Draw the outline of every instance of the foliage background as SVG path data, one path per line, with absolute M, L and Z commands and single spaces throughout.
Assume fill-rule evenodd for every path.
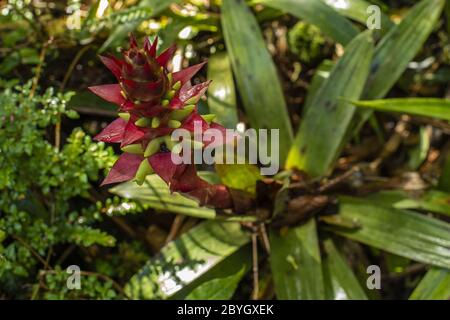
M 65 1 L 9 0 L 0 3 L 0 299 L 124 299 L 128 298 L 245 299 L 450 299 L 450 159 L 449 155 L 450 3 L 443 0 L 341 0 L 195 0 L 185 1 L 151 0 Z M 200 102 L 201 113 L 216 113 L 218 121 L 232 129 L 239 121 L 254 128 L 281 128 L 280 150 L 287 169 L 272 181 L 262 180 L 254 166 L 247 165 L 204 168 L 204 179 L 219 181 L 256 199 L 253 209 L 243 214 L 220 213 L 177 195 L 170 195 L 165 185 L 153 175 L 142 188 L 132 183 L 100 188 L 100 183 L 120 151 L 91 140 L 116 114 L 116 108 L 86 91 L 88 86 L 114 82 L 113 76 L 100 64 L 97 54 L 118 53 L 130 31 L 139 37 L 159 35 L 162 50 L 175 41 L 179 45 L 172 67 L 184 67 L 208 59 L 209 63 L 196 80 L 213 79 L 206 100 Z M 382 11 L 382 30 L 365 31 L 368 5 L 378 4 Z M 82 290 L 68 290 L 66 267 L 75 264 L 82 269 Z M 368 290 L 366 267 L 377 264 L 382 269 L 381 290 Z

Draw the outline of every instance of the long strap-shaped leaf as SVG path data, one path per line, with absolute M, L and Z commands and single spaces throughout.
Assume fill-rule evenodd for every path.
M 320 176 L 329 172 L 343 145 L 344 140 L 355 111 L 355 107 L 340 98 L 345 97 L 358 97 L 361 93 L 370 68 L 373 48 L 371 32 L 364 32 L 357 36 L 347 47 L 344 55 L 331 71 L 329 77 L 325 80 L 307 109 L 286 164 L 288 168 L 296 167 L 304 170 L 312 176 Z
M 399 209 L 407 209 L 424 210 L 445 215 L 450 216 L 450 193 L 437 190 L 428 190 L 420 193 L 416 192 L 409 192 L 401 190 L 393 190 L 389 191 L 382 191 L 369 195 L 366 199 L 384 206 L 387 206 Z
M 138 185 L 134 182 L 126 182 L 118 185 L 110 189 L 111 193 L 115 194 L 127 199 L 131 199 L 137 201 L 142 204 L 158 210 L 162 210 L 199 218 L 210 219 L 214 219 L 216 216 L 216 212 L 212 209 L 204 207 L 200 207 L 196 201 L 185 197 L 176 193 L 171 193 L 165 182 L 156 175 L 151 175 L 146 178 L 146 183 L 141 186 Z
M 365 25 L 373 12 L 369 11 L 368 10 L 372 3 L 362 0 L 344 0 L 346 1 L 338 0 L 321 0 L 333 8 L 338 12 L 346 16 Z M 391 28 L 395 24 L 384 13 L 380 12 L 381 24 L 381 32 L 384 33 Z
M 222 9 L 222 25 L 226 45 L 246 113 L 252 126 L 256 129 L 280 129 L 280 142 L 279 146 L 280 156 L 280 163 L 284 163 L 292 140 L 292 130 L 285 100 L 275 66 L 268 51 L 256 20 L 244 1 L 240 0 L 223 0 Z
M 360 199 L 345 197 L 340 198 L 340 215 L 343 220 L 354 221 L 361 227 L 357 228 L 327 227 L 326 228 L 338 234 L 351 239 L 406 258 L 425 263 L 446 268 L 450 268 L 450 224 L 411 211 L 403 210 L 380 206 Z
M 446 120 L 450 120 L 450 100 L 433 98 L 398 98 L 394 99 L 369 100 L 363 101 L 354 101 L 353 104 L 358 107 L 372 109 L 377 111 L 390 112 L 397 112 L 420 116 L 424 116 Z
M 409 63 L 417 54 L 432 31 L 440 15 L 441 15 L 445 0 L 423 0 L 414 6 L 404 19 L 396 26 L 390 30 L 377 46 L 375 50 L 371 74 L 367 82 L 364 98 L 369 99 L 378 99 L 384 97 L 397 81 L 405 70 Z
M 239 283 L 244 275 L 251 269 L 252 263 L 252 254 L 250 246 L 246 245 L 214 267 L 203 276 L 186 287 L 171 298 L 178 300 L 182 299 L 193 300 L 226 300 L 231 299 L 237 288 Z
M 340 43 L 345 45 L 351 41 L 358 33 L 358 29 L 355 28 L 350 21 L 349 21 L 323 2 L 318 0 L 260 0 L 259 2 L 263 3 L 268 6 L 287 12 L 319 27 L 322 32 Z
M 368 300 L 367 296 L 358 281 L 352 270 L 341 255 L 331 239 L 324 240 L 324 248 L 327 254 L 323 261 L 324 270 L 325 286 L 328 299 L 341 300 Z
M 233 129 L 236 127 L 238 120 L 235 89 L 230 61 L 226 52 L 221 52 L 211 55 L 208 61 L 208 80 L 212 81 L 208 89 L 208 104 L 210 112 L 217 116 L 217 122 L 228 128 Z
M 285 234 L 274 231 L 270 232 L 271 257 L 270 255 L 272 273 L 273 273 L 276 294 L 278 299 L 286 299 L 291 300 L 304 299 L 325 299 L 325 292 L 322 271 L 322 267 L 318 240 L 315 220 L 311 219 L 305 224 L 298 227 L 289 229 Z
M 309 86 L 307 95 L 305 101 L 303 105 L 303 112 L 304 114 L 311 104 L 317 94 L 323 83 L 329 76 L 332 69 L 335 64 L 332 60 L 324 60 L 317 68 Z
M 146 179 L 146 183 L 140 186 L 133 182 L 126 182 L 113 187 L 109 191 L 124 198 L 133 200 L 151 208 L 162 211 L 169 212 L 205 219 L 224 219 L 228 221 L 243 221 L 249 219 L 250 222 L 256 218 L 249 216 L 219 216 L 214 209 L 204 207 L 200 207 L 197 201 L 185 197 L 178 193 L 171 193 L 166 183 L 161 178 L 156 175 L 149 175 Z M 218 177 L 211 172 L 198 172 L 201 177 L 211 183 L 218 183 Z
M 409 298 L 411 300 L 446 300 L 450 299 L 450 269 L 433 268 L 428 271 L 424 277 L 415 289 Z
M 447 31 L 450 35 L 450 2 L 447 1 L 445 10 L 447 19 Z
M 126 37 L 129 32 L 131 32 L 138 27 L 140 21 L 134 21 L 119 25 L 121 26 L 114 26 L 116 27 L 111 33 L 107 40 L 103 44 L 99 51 L 100 53 L 105 51 L 113 44 L 122 40 Z M 173 3 L 177 3 L 182 1 L 180 0 L 141 0 L 138 5 L 139 7 L 148 8 L 152 9 L 151 16 L 156 16 L 169 7 Z
M 410 61 L 416 56 L 431 33 L 442 12 L 445 0 L 423 0 L 413 7 L 404 19 L 387 33 L 376 47 L 373 61 L 371 74 L 366 84 L 365 90 L 362 96 L 364 100 L 381 99 L 388 93 L 398 80 L 406 69 Z M 354 127 L 359 129 L 365 121 L 369 118 L 373 111 L 371 110 L 361 110 L 355 118 Z
M 248 234 L 242 231 L 239 223 L 235 223 L 211 221 L 207 221 L 202 223 L 181 236 L 181 237 L 165 246 L 161 251 L 157 257 L 153 258 L 134 276 L 130 280 L 125 289 L 128 295 L 134 299 L 150 299 L 167 298 L 178 293 L 185 287 L 204 276 L 215 266 L 226 259 L 249 242 L 249 238 Z M 217 278 L 221 276 L 216 274 Z

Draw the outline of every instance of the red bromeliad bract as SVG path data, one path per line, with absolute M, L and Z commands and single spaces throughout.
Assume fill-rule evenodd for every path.
M 198 64 L 177 72 L 169 73 L 167 65 L 175 51 L 176 45 L 171 46 L 157 57 L 157 37 L 152 44 L 146 37 L 143 48 L 139 47 L 134 37 L 130 36 L 130 49 L 122 51 L 124 59 L 120 60 L 113 56 L 101 57 L 102 61 L 115 76 L 119 83 L 89 87 L 91 91 L 102 98 L 119 106 L 119 118 L 108 125 L 95 139 L 110 143 L 119 143 L 123 152 L 101 185 L 133 180 L 142 185 L 147 175 L 156 173 L 168 184 L 172 192 L 180 192 L 189 197 L 197 199 L 201 204 L 221 208 L 229 208 L 232 204 L 229 192 L 224 185 L 213 185 L 199 178 L 194 164 L 173 164 L 171 157 L 171 132 L 177 128 L 183 128 L 193 132 L 193 121 L 200 121 L 202 130 L 212 127 L 224 130 L 220 125 L 211 121 L 211 115 L 201 116 L 197 109 L 197 103 L 207 89 L 209 82 L 202 83 L 192 86 L 190 80 L 201 68 L 205 63 Z

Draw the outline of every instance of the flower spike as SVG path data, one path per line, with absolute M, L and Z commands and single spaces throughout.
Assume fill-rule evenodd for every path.
M 192 86 L 190 82 L 191 78 L 204 66 L 204 62 L 172 74 L 166 67 L 176 50 L 176 45 L 171 46 L 158 56 L 156 54 L 158 41 L 157 37 L 152 43 L 147 37 L 142 48 L 131 34 L 128 49 L 122 51 L 122 60 L 112 56 L 100 56 L 101 61 L 115 76 L 120 83 L 89 87 L 92 92 L 107 101 L 119 106 L 118 118 L 106 127 L 94 139 L 110 143 L 119 143 L 123 153 L 115 163 L 102 185 L 133 180 L 140 185 L 144 183 L 146 176 L 154 173 L 160 176 L 168 185 L 171 192 L 179 192 L 190 198 L 197 199 L 200 204 L 219 208 L 228 208 L 232 206 L 232 200 L 227 188 L 222 185 L 213 185 L 199 178 L 194 164 L 175 164 L 172 160 L 172 152 L 181 153 L 180 145 L 171 140 L 171 133 L 179 127 L 194 132 L 195 122 L 200 123 L 202 131 L 213 127 L 225 133 L 225 128 L 213 122 L 214 115 L 200 116 L 196 104 L 208 89 L 209 81 Z M 201 149 L 205 147 L 203 142 L 187 144 L 194 149 Z

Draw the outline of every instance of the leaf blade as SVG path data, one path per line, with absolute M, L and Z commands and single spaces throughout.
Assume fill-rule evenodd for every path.
M 415 57 L 432 31 L 434 26 L 442 11 L 445 0 L 423 0 L 414 6 L 401 23 L 392 28 L 380 42 L 375 49 L 372 70 L 373 70 L 367 82 L 364 97 L 370 99 L 376 99 L 385 96 L 402 74 L 411 60 Z M 395 51 L 395 55 L 391 54 Z
M 348 229 L 336 227 L 324 227 L 328 230 L 345 237 L 409 259 L 445 268 L 450 266 L 450 224 L 410 211 L 391 208 L 381 206 L 359 199 L 347 197 L 341 197 L 339 215 L 343 218 L 356 221 L 361 227 L 357 229 Z
M 338 300 L 346 299 L 353 300 L 367 300 L 368 298 L 353 272 L 339 252 L 331 238 L 324 241 L 324 248 L 327 255 L 323 260 L 323 264 L 326 271 L 330 276 L 330 288 L 333 294 L 333 299 Z
M 356 106 L 362 108 L 368 108 L 377 111 L 402 113 L 419 116 L 423 116 L 446 120 L 450 120 L 450 100 L 446 99 L 430 98 L 396 98 L 394 99 L 385 99 L 375 100 L 355 101 L 351 102 Z
M 274 63 L 266 48 L 265 43 L 256 20 L 244 1 L 238 0 L 223 0 L 222 5 L 222 26 L 227 50 L 242 99 L 245 110 L 253 128 L 258 129 L 278 129 L 280 141 L 279 145 L 280 163 L 283 163 L 287 156 L 288 151 L 292 141 L 292 130 L 286 104 L 281 86 Z
M 338 12 L 347 17 L 366 25 L 371 13 L 367 10 L 371 3 L 363 0 L 347 0 L 344 4 L 340 1 L 332 0 L 321 0 Z M 381 32 L 384 33 L 391 28 L 395 24 L 383 13 L 381 13 Z
M 279 0 L 275 1 L 271 0 L 261 0 L 260 2 L 266 5 L 289 13 L 319 27 L 324 33 L 340 43 L 345 45 L 351 41 L 358 33 L 358 30 L 345 18 L 338 13 L 332 8 L 321 1 L 313 0 Z
M 286 166 L 288 168 L 297 168 L 305 171 L 312 176 L 320 176 L 329 172 L 343 145 L 355 111 L 353 107 L 339 97 L 359 96 L 363 89 L 364 83 L 369 72 L 373 46 L 370 32 L 366 32 L 357 36 L 348 46 L 344 55 L 332 69 L 328 77 L 317 92 L 306 111 L 301 125 L 289 154 Z
M 215 168 L 218 175 L 223 183 L 228 187 L 238 190 L 242 190 L 252 195 L 256 195 L 256 185 L 257 181 L 263 179 L 259 171 L 259 168 L 254 165 L 250 164 L 216 164 Z
M 186 300 L 226 300 L 230 299 L 233 295 L 236 289 L 239 282 L 242 278 L 246 270 L 244 266 L 237 273 L 220 278 L 218 277 L 211 280 L 205 282 L 200 285 L 192 291 L 186 296 Z
M 114 44 L 123 40 L 127 35 L 138 27 L 140 21 L 136 22 L 133 21 L 128 23 L 122 24 L 116 28 L 111 32 L 109 36 L 100 48 L 99 53 L 103 52 L 110 48 Z M 153 17 L 158 15 L 169 7 L 173 3 L 177 3 L 182 0 L 141 0 L 137 6 L 152 10 L 150 16 Z
M 270 263 L 274 279 L 275 289 L 278 299 L 296 300 L 297 299 L 325 299 L 325 292 L 322 271 L 322 266 L 315 220 L 311 218 L 308 222 L 301 226 L 289 229 L 285 234 L 279 234 L 276 230 L 269 233 L 271 249 Z
M 132 277 L 124 289 L 130 297 L 134 299 L 149 299 L 168 298 L 174 295 L 193 282 L 206 274 L 210 270 L 231 255 L 247 244 L 250 240 L 249 235 L 242 230 L 239 223 L 211 221 L 206 221 L 185 233 L 181 237 L 165 246 L 157 257 L 152 258 L 139 272 Z
M 210 56 L 208 63 L 208 79 L 212 81 L 208 89 L 208 105 L 211 113 L 216 114 L 219 123 L 228 128 L 235 128 L 238 122 L 237 108 L 236 103 L 236 96 L 231 65 L 230 61 L 226 52 L 219 52 Z
M 400 190 L 395 190 L 391 191 L 380 191 L 365 198 L 385 206 L 390 206 L 399 209 L 407 209 L 424 210 L 449 216 L 450 214 L 450 195 L 449 193 L 437 190 L 429 190 L 422 192 L 411 192 Z
M 411 300 L 446 300 L 450 299 L 450 270 L 441 268 L 431 268 L 425 275 L 422 279 L 409 298 Z
M 216 216 L 215 210 L 204 207 L 200 207 L 196 201 L 185 197 L 177 193 L 171 193 L 165 182 L 161 178 L 156 175 L 150 175 L 147 178 L 145 183 L 141 186 L 131 181 L 120 184 L 108 190 L 112 193 L 127 199 L 131 199 L 148 206 L 154 209 L 167 211 L 194 217 L 208 219 L 214 219 Z

